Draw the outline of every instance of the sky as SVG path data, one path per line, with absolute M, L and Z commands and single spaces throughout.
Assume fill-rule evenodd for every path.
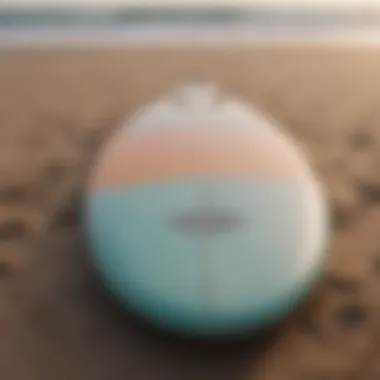
M 212 1 L 202 0 L 0 0 L 0 6 L 22 6 L 36 6 L 40 5 L 57 6 L 107 6 L 124 5 L 122 6 L 135 5 L 156 5 L 177 4 L 192 5 L 190 4 L 216 5 L 243 4 L 241 5 L 260 4 L 275 5 L 281 7 L 285 7 L 296 4 L 306 6 L 307 4 L 319 6 L 324 6 L 339 5 L 343 7 L 361 6 L 364 4 L 380 4 L 380 0 L 295 0 L 216 0 Z

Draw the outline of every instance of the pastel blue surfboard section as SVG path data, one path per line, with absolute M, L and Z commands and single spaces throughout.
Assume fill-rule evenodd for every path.
M 173 329 L 193 334 L 225 333 L 238 332 L 263 326 L 279 319 L 292 310 L 307 293 L 320 274 L 323 263 L 328 224 L 326 208 L 319 190 L 313 182 L 273 181 L 220 180 L 169 182 L 109 190 L 90 195 L 87 200 L 85 218 L 86 231 L 89 239 L 95 265 L 105 283 L 120 300 L 154 322 Z M 177 216 L 192 210 L 200 210 L 211 199 L 215 207 L 227 210 L 240 218 L 237 226 L 207 233 L 190 233 L 177 227 L 173 222 Z

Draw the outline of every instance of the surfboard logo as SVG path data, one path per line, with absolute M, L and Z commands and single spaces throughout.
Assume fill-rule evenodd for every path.
M 189 234 L 198 235 L 211 235 L 229 232 L 240 227 L 244 222 L 243 218 L 235 212 L 214 206 L 207 206 L 205 207 L 201 207 L 183 212 L 174 217 L 173 224 L 176 229 Z

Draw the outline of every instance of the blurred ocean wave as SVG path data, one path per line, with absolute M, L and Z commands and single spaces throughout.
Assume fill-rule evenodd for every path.
M 181 41 L 216 42 L 240 41 L 245 42 L 257 39 L 282 40 L 286 39 L 301 40 L 326 40 L 345 39 L 349 41 L 359 41 L 375 42 L 380 41 L 380 9 L 366 9 L 351 11 L 339 9 L 321 9 L 317 11 L 312 9 L 260 9 L 232 7 L 190 8 L 177 7 L 143 8 L 136 7 L 124 9 L 94 10 L 86 9 L 0 9 L 0 45 L 5 46 L 23 44 L 94 43 L 98 44 L 160 42 L 164 43 Z

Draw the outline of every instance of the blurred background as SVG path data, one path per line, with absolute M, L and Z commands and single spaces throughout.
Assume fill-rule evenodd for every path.
M 146 39 L 158 41 L 164 39 L 166 42 L 185 38 L 208 37 L 248 38 L 251 42 L 253 38 L 273 37 L 311 38 L 362 37 L 371 40 L 378 35 L 379 7 L 378 1 L 342 0 L 314 0 L 306 2 L 293 0 L 226 0 L 212 1 L 190 0 L 183 1 L 169 0 L 71 0 L 50 2 L 41 0 L 3 0 L 0 18 L 0 26 L 2 34 L 2 43 L 40 43 L 63 41 L 72 43 L 85 38 L 87 42 L 101 42 L 111 43 L 110 39 L 139 44 Z
M 0 0 L 0 378 L 6 380 L 126 379 L 141 380 L 230 380 L 251 379 L 288 380 L 380 379 L 380 182 L 380 1 L 328 0 L 293 1 L 289 0 L 221 0 L 212 2 L 163 0 L 74 0 L 70 1 Z M 138 330 L 102 296 L 88 267 L 80 223 L 84 184 L 99 147 L 131 112 L 181 82 L 194 81 L 218 82 L 222 89 L 262 108 L 285 126 L 305 149 L 311 164 L 325 186 L 333 214 L 332 237 L 324 277 L 307 304 L 288 321 L 271 341 L 218 350 L 200 350 L 161 339 Z

